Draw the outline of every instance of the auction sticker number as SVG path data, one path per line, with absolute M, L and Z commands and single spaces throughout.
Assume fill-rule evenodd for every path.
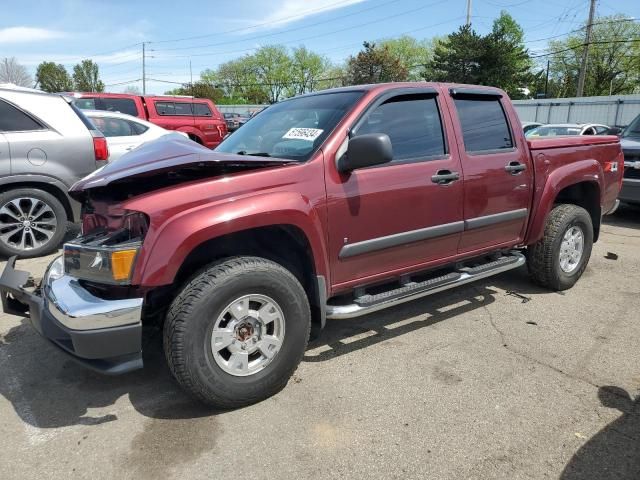
M 291 128 L 282 138 L 286 139 L 303 140 L 314 142 L 323 132 L 323 129 L 307 128 Z

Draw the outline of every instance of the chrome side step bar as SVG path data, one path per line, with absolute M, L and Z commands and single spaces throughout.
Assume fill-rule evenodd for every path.
M 336 319 L 346 319 L 361 316 L 416 299 L 469 283 L 520 267 L 526 263 L 525 257 L 521 252 L 514 251 L 496 260 L 474 267 L 463 267 L 449 274 L 418 283 L 411 282 L 402 287 L 375 295 L 363 295 L 355 299 L 354 303 L 343 305 L 335 305 L 327 304 L 326 311 L 327 318 Z

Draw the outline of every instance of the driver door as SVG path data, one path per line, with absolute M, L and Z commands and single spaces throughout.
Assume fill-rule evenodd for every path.
M 463 187 L 460 161 L 456 150 L 450 151 L 445 133 L 452 130 L 449 117 L 441 114 L 443 110 L 437 90 L 412 88 L 391 91 L 373 101 L 364 115 L 351 130 L 351 137 L 366 133 L 385 133 L 391 138 L 394 155 L 392 162 L 381 166 L 358 169 L 346 174 L 337 173 L 333 159 L 327 159 L 327 187 L 330 255 L 332 259 L 332 283 L 334 288 L 344 289 L 398 274 L 455 256 L 463 226 Z M 435 176 L 450 173 L 453 179 L 442 181 Z

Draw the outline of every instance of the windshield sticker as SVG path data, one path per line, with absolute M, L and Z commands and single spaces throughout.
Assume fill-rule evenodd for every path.
M 292 128 L 281 137 L 285 139 L 304 140 L 313 142 L 323 133 L 323 129 L 309 128 Z

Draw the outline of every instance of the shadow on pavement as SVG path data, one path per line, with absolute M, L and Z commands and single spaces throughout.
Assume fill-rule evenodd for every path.
M 565 468 L 561 476 L 561 480 L 587 480 L 598 479 L 635 480 L 640 479 L 640 395 L 633 399 L 624 389 L 613 386 L 599 387 L 598 396 L 603 406 L 619 410 L 622 414 L 619 418 L 605 427 L 579 449 Z
M 640 229 L 640 207 L 633 205 L 626 205 L 622 204 L 619 208 L 613 215 L 608 215 L 603 217 L 603 224 L 636 229 Z
M 25 319 L 0 339 L 0 362 L 2 373 L 0 380 L 0 394 L 10 401 L 16 412 L 24 422 L 40 428 L 53 428 L 77 425 L 97 425 L 118 419 L 115 403 L 126 394 L 134 409 L 146 417 L 164 419 L 193 418 L 211 415 L 215 412 L 193 400 L 184 393 L 173 379 L 164 359 L 159 335 L 150 336 L 144 350 L 145 369 L 120 376 L 110 377 L 93 372 L 77 364 L 38 335 Z M 91 414 L 91 409 L 104 409 L 113 406 L 113 413 Z

